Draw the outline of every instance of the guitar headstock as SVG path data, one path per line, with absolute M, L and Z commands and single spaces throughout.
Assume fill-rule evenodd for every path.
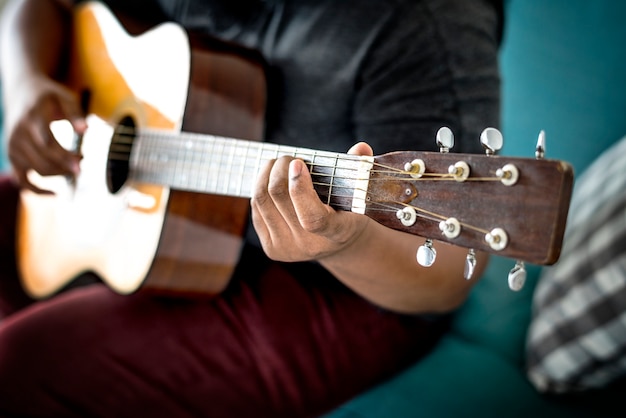
M 495 152 L 503 145 L 500 133 L 492 128 L 486 129 L 480 137 L 487 155 L 448 153 L 453 144 L 453 136 L 446 127 L 438 132 L 438 143 L 442 152 L 394 152 L 375 157 L 369 180 L 365 214 L 388 227 L 424 237 L 429 239 L 418 260 L 422 264 L 431 262 L 429 250 L 433 239 L 472 249 L 468 255 L 468 264 L 474 250 L 487 252 L 518 260 L 516 267 L 523 267 L 523 262 L 544 265 L 554 264 L 559 259 L 573 184 L 573 169 L 567 162 L 543 159 L 545 137 L 541 132 L 536 151 L 537 159 L 496 156 Z

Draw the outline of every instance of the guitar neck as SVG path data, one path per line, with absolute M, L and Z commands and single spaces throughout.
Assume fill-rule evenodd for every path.
M 148 129 L 143 131 L 135 138 L 130 164 L 132 178 L 137 181 L 164 185 L 180 190 L 247 198 L 251 197 L 259 172 L 270 160 L 285 156 L 303 159 L 309 167 L 315 188 L 322 201 L 338 209 L 361 212 L 365 205 L 364 196 L 359 190 L 367 190 L 367 183 L 372 162 L 372 158 L 259 142 L 249 141 L 211 135 L 190 133 L 175 133 Z

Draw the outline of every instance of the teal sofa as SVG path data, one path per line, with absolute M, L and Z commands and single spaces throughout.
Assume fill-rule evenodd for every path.
M 505 143 L 502 154 L 532 157 L 539 130 L 546 130 L 547 157 L 570 161 L 579 175 L 595 157 L 626 134 L 626 2 L 607 0 L 510 0 L 505 3 L 506 27 L 501 56 L 503 99 L 502 127 Z M 601 390 L 558 397 L 540 395 L 529 382 L 524 371 L 525 338 L 531 316 L 532 295 L 541 270 L 540 266 L 528 266 L 528 278 L 525 286 L 519 293 L 508 290 L 507 275 L 515 261 L 493 256 L 490 266 L 464 305 L 455 316 L 451 331 L 427 357 L 397 376 L 350 401 L 331 413 L 325 418 L 422 417 L 499 417 L 614 417 L 626 415 L 623 398 L 626 393 L 626 381 L 621 381 Z

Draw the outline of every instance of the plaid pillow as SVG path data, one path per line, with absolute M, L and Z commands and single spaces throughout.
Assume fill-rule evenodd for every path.
M 561 258 L 554 266 L 544 269 L 536 288 L 533 301 L 533 314 L 527 338 L 526 356 L 528 378 L 540 392 L 562 393 L 600 387 L 626 374 L 626 137 L 598 158 L 582 175 L 575 186 Z

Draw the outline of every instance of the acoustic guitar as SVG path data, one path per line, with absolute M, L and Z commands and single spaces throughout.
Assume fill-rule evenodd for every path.
M 574 177 L 570 165 L 558 160 L 498 157 L 489 147 L 487 155 L 448 153 L 451 135 L 445 129 L 441 131 L 441 152 L 399 151 L 369 158 L 261 142 L 264 127 L 265 81 L 263 65 L 249 50 L 233 51 L 186 32 L 174 23 L 163 23 L 135 35 L 102 3 L 90 2 L 76 7 L 73 53 L 68 84 L 82 96 L 88 116 L 88 131 L 78 138 L 60 121 L 51 126 L 61 144 L 82 154 L 81 173 L 75 180 L 59 176 L 44 177 L 29 173 L 32 182 L 55 193 L 47 196 L 22 190 L 18 215 L 17 249 L 19 270 L 25 290 L 35 298 L 48 297 L 66 286 L 83 272 L 94 272 L 115 291 L 128 294 L 142 288 L 182 294 L 214 294 L 226 286 L 239 257 L 256 175 L 268 160 L 287 154 L 304 160 L 309 166 L 319 197 L 333 208 L 361 213 L 390 228 L 436 240 L 537 264 L 552 264 L 558 260 Z M 498 133 L 488 128 L 487 137 Z

